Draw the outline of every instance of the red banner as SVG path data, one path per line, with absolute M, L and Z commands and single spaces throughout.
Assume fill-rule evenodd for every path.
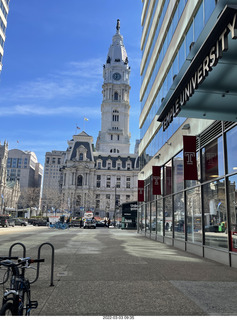
M 198 180 L 197 168 L 196 153 L 196 136 L 183 136 L 183 144 L 184 172 L 184 180 Z
M 159 166 L 152 166 L 152 177 L 153 181 L 152 179 L 153 191 L 153 195 L 161 195 L 161 167 Z
M 138 180 L 138 202 L 144 202 L 144 180 Z
M 170 166 L 166 166 L 165 169 L 165 194 L 168 195 L 172 193 L 172 168 Z

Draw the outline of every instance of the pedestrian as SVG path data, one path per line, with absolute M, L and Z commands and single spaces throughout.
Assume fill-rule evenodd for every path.
M 80 221 L 80 227 L 81 229 L 83 225 L 82 222 L 82 218 Z
M 110 225 L 110 220 L 109 218 L 107 224 L 108 222 L 108 229 Z

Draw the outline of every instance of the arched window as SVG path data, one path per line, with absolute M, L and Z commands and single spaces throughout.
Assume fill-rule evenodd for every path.
M 83 160 L 83 153 L 80 153 L 79 156 L 79 160 Z
M 118 92 L 115 92 L 114 95 L 114 100 L 116 100 L 117 102 L 118 98 Z
M 77 178 L 77 186 L 82 186 L 83 179 L 82 175 L 79 175 Z

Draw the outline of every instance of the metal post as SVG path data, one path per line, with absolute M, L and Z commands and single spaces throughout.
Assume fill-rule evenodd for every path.
M 116 215 L 116 184 L 115 185 L 114 227 L 115 227 L 115 215 Z M 116 182 L 117 183 L 117 182 Z

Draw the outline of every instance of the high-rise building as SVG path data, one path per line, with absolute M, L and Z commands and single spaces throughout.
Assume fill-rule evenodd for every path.
M 36 156 L 34 152 L 30 151 L 24 151 L 17 149 L 13 149 L 8 151 L 7 168 L 7 181 L 13 181 L 18 180 L 20 184 L 21 190 L 25 188 L 41 188 L 43 172 L 43 167 L 38 161 Z
M 141 18 L 143 30 L 141 40 L 142 59 L 140 68 L 141 76 L 141 86 L 140 90 L 141 110 L 139 122 L 141 137 L 139 152 L 141 163 L 141 170 L 139 177 L 141 188 L 141 213 L 139 217 L 139 231 L 148 237 L 172 245 L 181 249 L 237 267 L 237 240 L 236 236 L 237 216 L 236 206 L 237 192 L 237 145 L 235 137 L 237 133 L 236 118 L 236 101 L 237 85 L 235 80 L 237 44 L 237 15 L 236 0 L 163 0 L 143 0 L 143 8 Z
M 43 195 L 42 204 L 44 203 L 43 211 L 47 208 L 48 212 L 60 208 L 75 215 L 83 216 L 85 210 L 92 210 L 97 217 L 114 219 L 118 205 L 127 202 L 136 201 L 137 195 L 137 177 L 139 170 L 139 162 L 138 153 L 130 153 L 129 112 L 130 108 L 129 101 L 129 95 L 130 87 L 129 83 L 130 69 L 128 62 L 128 58 L 120 30 L 120 22 L 118 19 L 116 29 L 116 33 L 114 36 L 106 58 L 106 62 L 103 68 L 103 98 L 101 106 L 101 131 L 99 132 L 95 150 L 93 142 L 93 138 L 84 131 L 75 135 L 68 143 L 68 147 L 66 151 L 54 151 L 46 153 Z M 57 188 L 60 195 L 51 199 Z M 61 165 L 56 161 L 61 160 Z
M 43 167 L 38 161 L 36 156 L 34 152 L 28 151 L 22 151 L 18 149 L 13 149 L 8 151 L 7 168 L 7 181 L 10 182 L 18 181 L 20 186 L 21 194 L 18 205 L 19 210 L 18 211 L 23 213 L 24 209 L 29 207 L 36 208 L 33 210 L 39 210 L 40 205 L 41 193 L 41 189 L 43 173 Z
M 46 152 L 45 159 L 44 170 L 44 174 L 43 189 L 42 194 L 41 205 L 43 212 L 54 211 L 60 208 L 61 202 L 61 168 L 64 161 L 65 155 L 65 151 L 58 151 L 54 150 L 51 152 Z
M 9 4 L 10 0 L 0 0 L 0 73 L 2 69 L 2 62 L 4 50 L 4 45 L 6 37 L 7 18 L 9 10 Z

